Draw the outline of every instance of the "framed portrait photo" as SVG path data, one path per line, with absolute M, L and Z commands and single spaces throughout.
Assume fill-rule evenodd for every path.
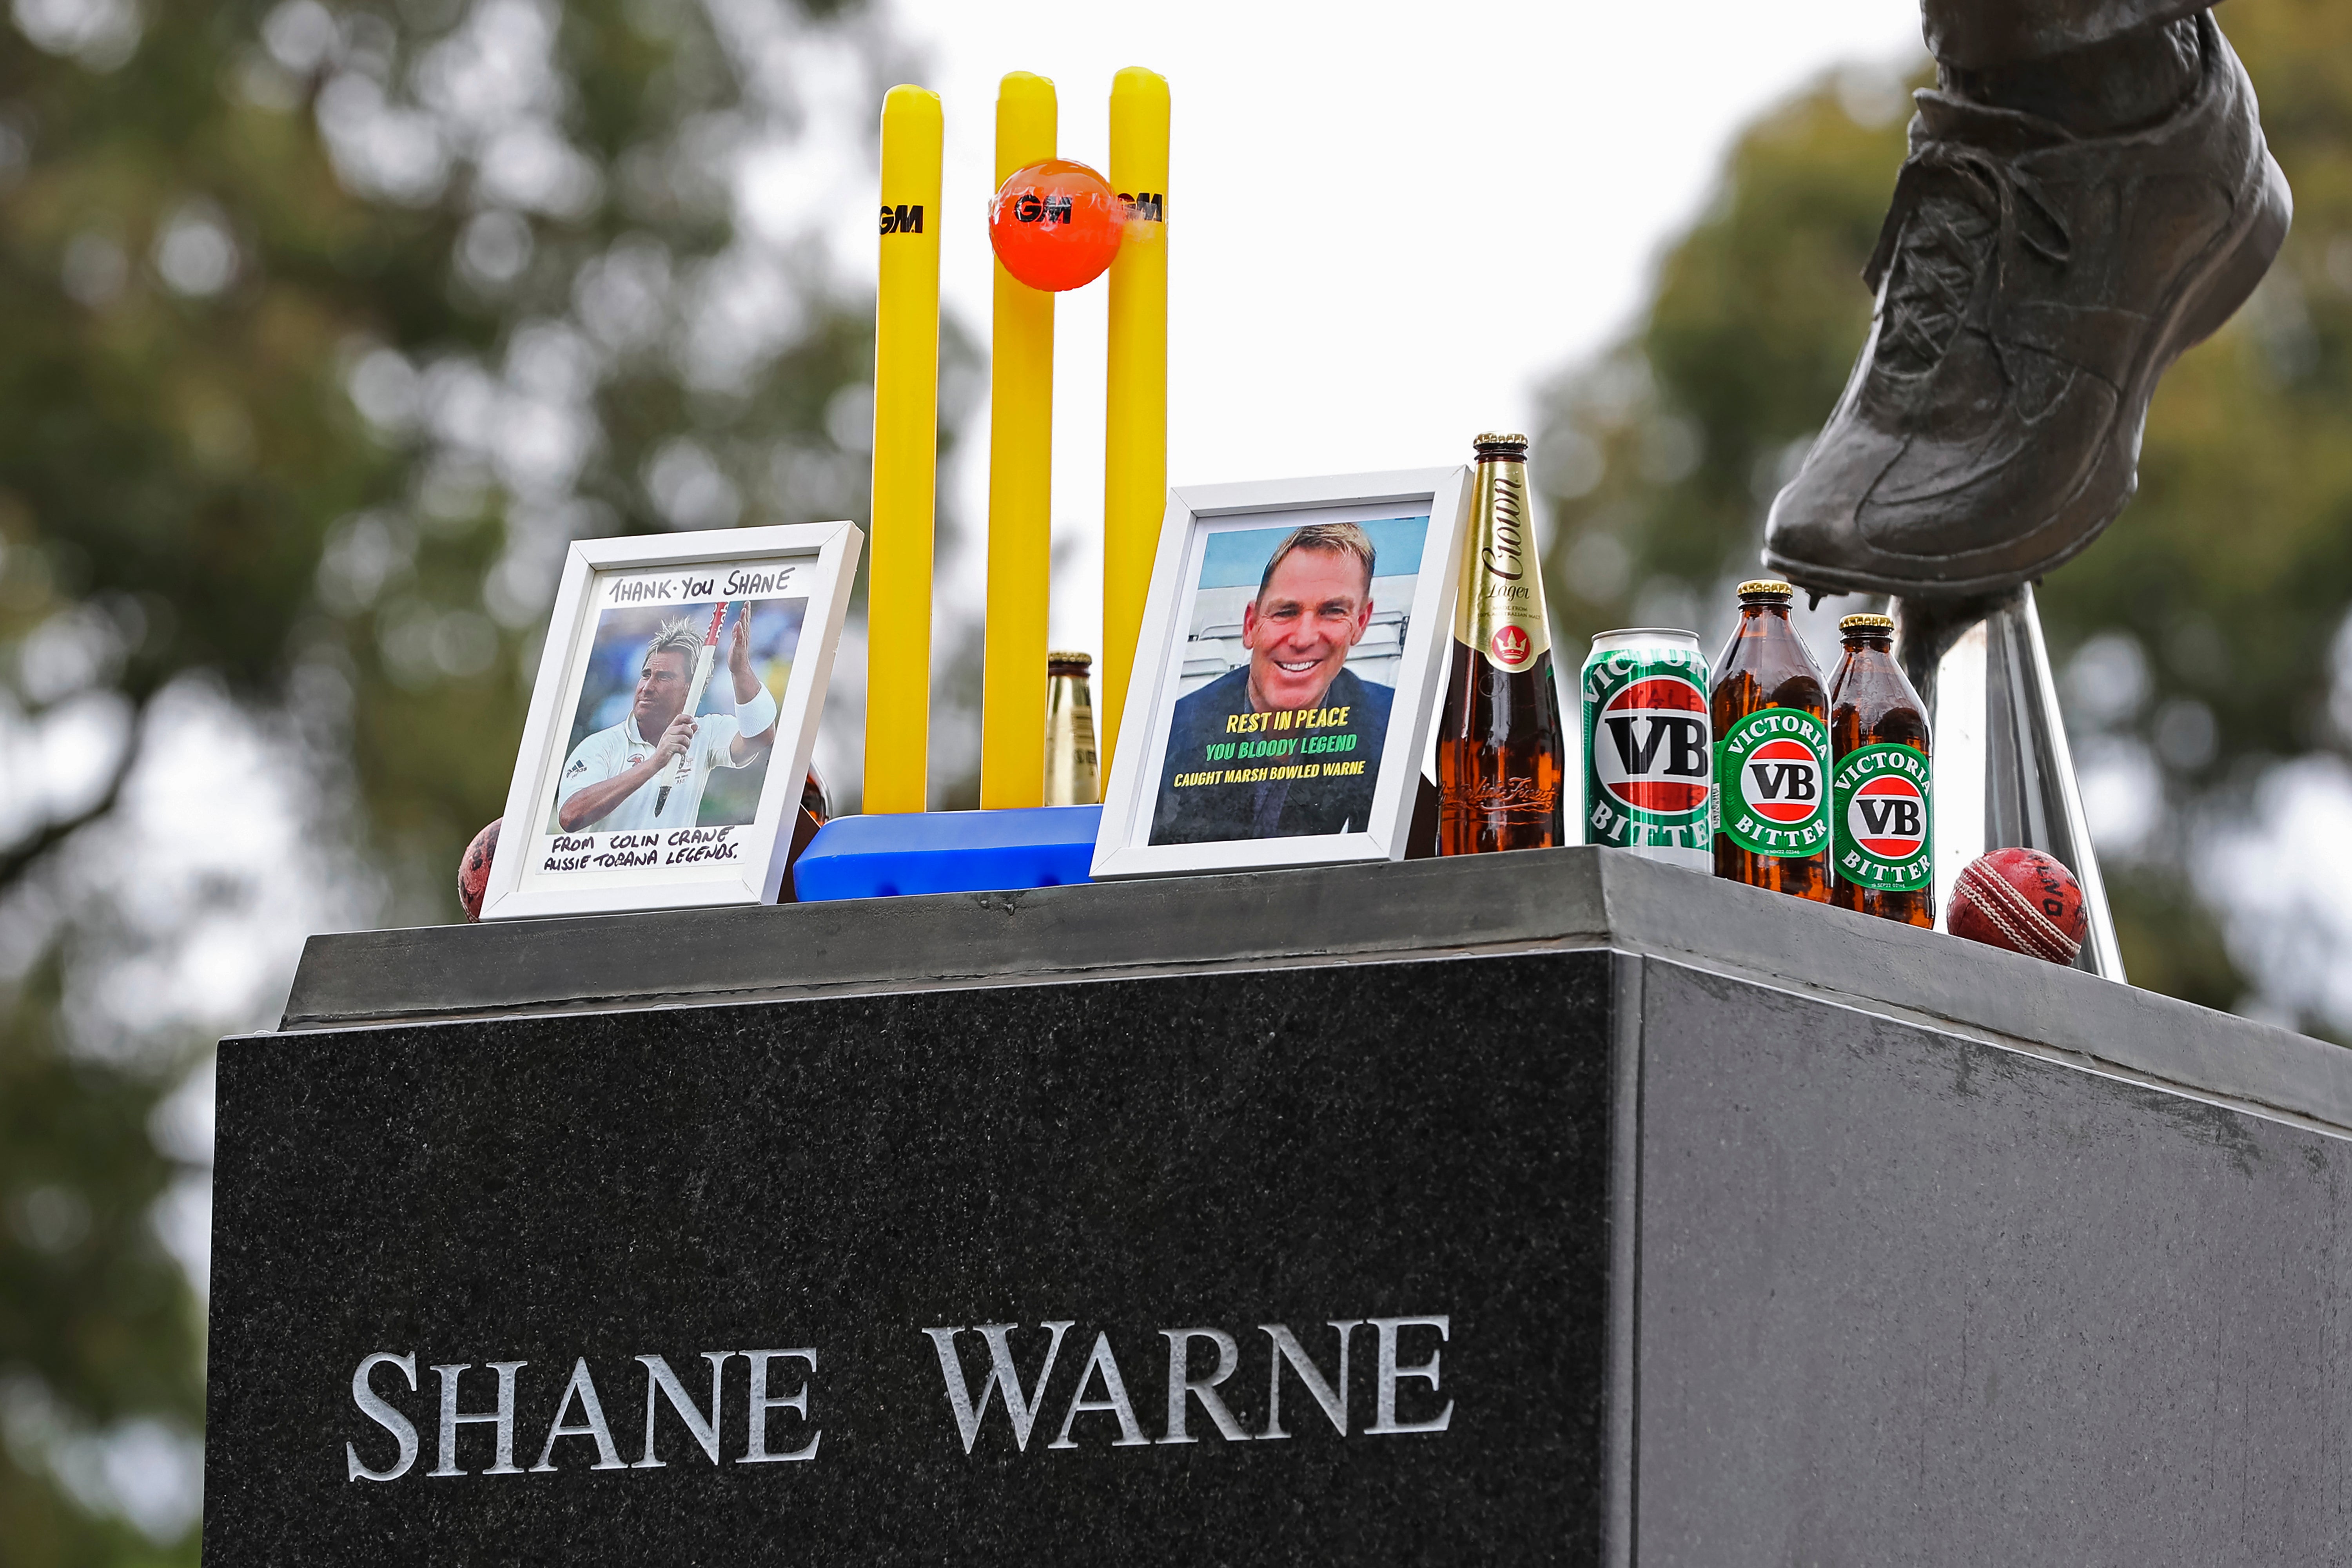
M 1181 488 L 1171 491 L 1091 872 L 1095 879 L 1402 858 L 1445 651 L 1472 477 L 1465 466 Z
M 560 583 L 480 916 L 484 919 L 775 901 L 788 859 L 792 815 L 801 799 L 863 536 L 850 522 L 831 522 L 591 540 L 572 544 Z

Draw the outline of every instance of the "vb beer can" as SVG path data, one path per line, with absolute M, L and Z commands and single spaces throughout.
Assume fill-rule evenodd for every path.
M 1708 670 L 1694 633 L 1674 629 L 1633 628 L 1597 633 L 1580 675 L 1585 762 L 1583 803 L 1584 841 L 1627 849 L 1650 858 L 1703 872 L 1713 870 L 1714 794 Z

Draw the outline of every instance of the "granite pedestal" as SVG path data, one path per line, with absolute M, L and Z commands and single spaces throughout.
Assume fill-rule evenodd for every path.
M 310 943 L 278 1030 L 224 1042 L 219 1074 L 205 1527 L 209 1563 L 2297 1563 L 2343 1560 L 2351 1532 L 2351 1057 L 2331 1046 L 1974 946 L 1588 849 L 1144 883 L 324 936 Z

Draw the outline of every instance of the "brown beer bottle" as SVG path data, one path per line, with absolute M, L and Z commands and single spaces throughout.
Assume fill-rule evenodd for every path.
M 1740 618 L 1717 663 L 1710 706 L 1717 747 L 1717 830 L 1714 840 L 1716 875 L 1825 903 L 1830 898 L 1830 768 L 1827 703 L 1819 670 L 1788 618 L 1793 590 L 1785 581 L 1752 580 L 1739 585 Z
M 1832 745 L 1832 902 L 1841 907 L 1928 928 L 1934 924 L 1930 730 L 1918 695 L 1890 653 L 1894 621 L 1884 614 L 1854 614 L 1841 619 L 1843 656 L 1830 685 Z
M 1440 855 L 1558 846 L 1563 842 L 1564 746 L 1526 473 L 1527 437 L 1516 434 L 1478 436 L 1474 506 L 1458 590 L 1452 664 L 1437 743 Z

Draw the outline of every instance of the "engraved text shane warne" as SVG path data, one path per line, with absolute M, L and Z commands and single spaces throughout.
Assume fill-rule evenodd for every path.
M 1076 1320 L 924 1327 L 908 1353 L 935 1356 L 942 1399 L 920 1418 L 939 1421 L 967 1456 L 984 1447 L 1028 1453 L 1042 1416 L 1050 1433 L 1038 1451 L 1289 1439 L 1295 1429 L 1328 1427 L 1340 1437 L 1442 1434 L 1452 1425 L 1454 1401 L 1442 1392 L 1442 1349 L 1452 1338 L 1448 1314 L 1326 1320 L 1299 1333 L 1282 1322 L 1255 1324 L 1249 1342 L 1214 1325 L 1159 1329 L 1149 1339 L 1123 1329 L 1118 1349 L 1108 1328 L 1072 1335 Z M 357 1363 L 349 1387 L 360 1434 L 343 1446 L 347 1479 L 386 1483 L 416 1474 L 437 1479 L 660 1469 L 700 1457 L 714 1466 L 815 1461 L 823 1442 L 818 1348 L 703 1351 L 674 1366 L 666 1354 L 640 1354 L 607 1365 L 602 1385 L 584 1355 L 529 1380 L 530 1361 L 444 1362 L 421 1366 L 414 1352 L 374 1351 Z

